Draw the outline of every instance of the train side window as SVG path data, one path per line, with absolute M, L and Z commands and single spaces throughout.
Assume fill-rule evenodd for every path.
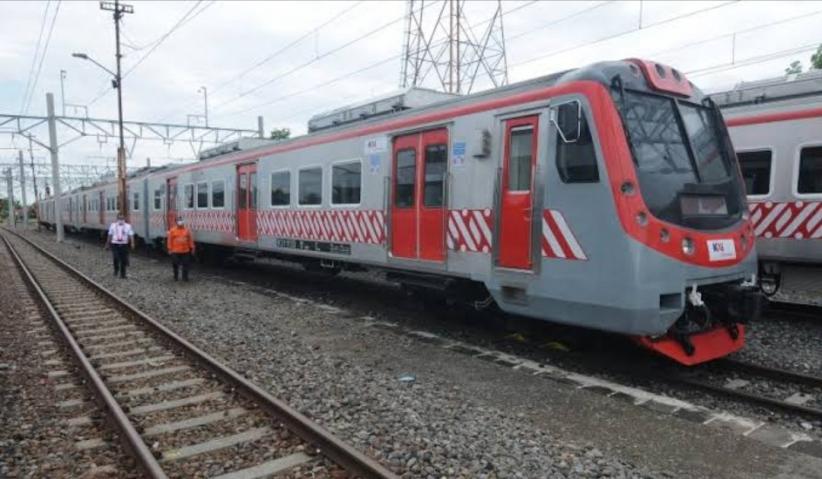
M 184 187 L 184 209 L 194 209 L 194 184 L 185 184 Z
M 440 207 L 443 205 L 444 187 L 443 181 L 446 172 L 447 158 L 447 145 L 443 144 L 426 146 L 425 153 L 424 180 L 423 202 L 425 207 Z
M 139 194 L 139 192 L 134 192 L 133 195 L 133 205 L 132 209 L 135 211 L 139 211 L 140 209 Z
M 345 162 L 332 165 L 332 197 L 331 202 L 335 205 L 355 205 L 360 203 L 361 195 L 361 162 L 358 160 L 354 162 Z
M 225 202 L 225 182 L 222 180 L 218 180 L 211 183 L 211 208 L 224 208 Z
M 798 179 L 797 192 L 801 194 L 809 194 L 822 193 L 822 146 L 815 146 L 802 148 L 800 155 L 800 159 Z
M 745 184 L 747 195 L 766 195 L 770 192 L 772 153 L 770 150 L 754 151 L 738 152 L 737 156 L 740 166 Z
M 162 205 L 164 193 L 164 187 L 160 185 L 154 192 L 154 210 L 157 211 L 162 210 Z
M 509 176 L 508 187 L 509 191 L 529 191 L 531 187 L 532 154 L 533 148 L 533 127 L 511 129 L 509 141 Z
M 208 182 L 201 182 L 197 184 L 197 209 L 204 208 L 202 209 L 208 208 L 208 197 L 209 199 Z
M 271 185 L 270 202 L 271 206 L 286 206 L 290 205 L 290 171 L 282 171 L 271 174 Z
M 300 170 L 298 177 L 299 182 L 298 187 L 298 197 L 300 205 L 309 206 L 314 206 L 322 204 L 322 169 L 319 167 Z
M 396 161 L 396 177 L 395 200 L 395 206 L 399 208 L 409 208 L 414 206 L 414 195 L 416 175 L 416 151 L 413 149 L 405 149 L 397 152 Z
M 585 114 L 577 101 L 559 105 L 556 109 L 556 166 L 561 180 L 565 183 L 591 183 L 599 181 L 598 169 L 596 159 L 596 155 L 590 129 Z

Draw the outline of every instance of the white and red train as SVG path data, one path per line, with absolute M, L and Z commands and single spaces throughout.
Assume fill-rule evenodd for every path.
M 739 84 L 732 90 L 712 95 L 724 114 L 744 177 L 760 260 L 760 282 L 767 295 L 775 293 L 784 279 L 790 280 L 792 275 L 803 275 L 799 280 L 818 294 L 822 289 L 822 71 L 816 70 L 807 73 Z
M 688 365 L 730 354 L 744 345 L 744 323 L 757 315 L 760 303 L 753 229 L 745 203 L 744 184 L 718 108 L 677 70 L 658 63 L 632 59 L 598 64 L 468 96 L 437 101 L 406 110 L 401 96 L 313 118 L 309 134 L 279 143 L 227 153 L 174 168 L 149 169 L 128 178 L 130 220 L 146 243 L 160 242 L 176 214 L 185 217 L 202 249 L 219 248 L 273 255 L 336 271 L 347 267 L 387 269 L 393 279 L 413 287 L 431 287 L 447 295 L 496 304 L 505 312 L 629 335 L 639 343 Z M 103 230 L 118 210 L 113 181 L 63 195 L 63 222 L 71 229 Z M 54 224 L 54 199 L 40 202 L 42 222 Z

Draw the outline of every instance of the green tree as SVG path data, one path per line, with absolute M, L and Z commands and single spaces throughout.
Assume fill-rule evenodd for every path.
M 816 69 L 822 69 L 822 45 L 821 43 L 817 50 L 811 57 L 811 68 Z
M 785 74 L 796 74 L 801 73 L 803 69 L 802 65 L 800 61 L 793 61 L 789 66 L 788 68 L 785 68 Z
M 271 131 L 270 139 L 277 140 L 285 140 L 290 138 L 290 128 L 276 128 Z

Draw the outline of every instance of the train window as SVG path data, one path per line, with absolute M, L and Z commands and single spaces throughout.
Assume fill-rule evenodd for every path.
M 133 192 L 133 205 L 132 209 L 135 211 L 139 211 L 140 207 L 139 197 L 139 193 L 135 192 L 134 194 Z
M 249 174 L 250 200 L 249 208 L 254 209 L 257 207 L 257 189 L 256 172 L 250 172 Z
M 162 205 L 164 193 L 164 186 L 159 186 L 154 192 L 154 211 L 158 211 L 162 209 Z
M 211 182 L 211 208 L 223 208 L 225 203 L 225 184 L 223 180 L 220 180 Z
M 399 208 L 408 208 L 414 206 L 414 196 L 416 173 L 416 151 L 413 149 L 405 149 L 397 152 L 396 163 L 396 178 L 395 201 L 395 206 Z
M 194 184 L 185 184 L 184 187 L 184 209 L 194 209 Z
M 747 195 L 768 195 L 770 188 L 772 153 L 770 150 L 737 152 L 737 156 L 745 183 Z
M 529 191 L 531 187 L 531 174 L 533 143 L 533 127 L 511 129 L 509 141 L 509 156 L 508 187 L 509 191 Z
M 247 209 L 248 207 L 247 203 L 248 185 L 248 175 L 245 173 L 240 173 L 238 179 L 239 177 L 238 188 L 238 209 Z
M 807 194 L 822 193 L 822 146 L 815 146 L 802 148 L 800 155 L 800 161 L 798 179 L 797 192 L 801 194 Z
M 424 184 L 423 201 L 425 207 L 439 207 L 443 205 L 443 200 L 444 186 L 443 181 L 446 173 L 447 157 L 447 145 L 442 144 L 436 145 L 427 145 L 425 151 Z
M 208 197 L 209 199 L 208 182 L 201 182 L 197 184 L 197 208 L 208 208 Z
M 560 105 L 556 110 L 556 166 L 561 180 L 565 183 L 590 183 L 599 181 L 598 169 L 593 141 L 585 113 L 580 109 L 578 101 Z M 562 132 L 571 132 L 571 134 L 563 136 Z M 570 138 L 576 138 L 572 142 Z
M 332 204 L 339 205 L 346 205 L 359 204 L 361 196 L 361 162 L 357 161 L 332 165 Z
M 286 171 L 271 174 L 271 183 L 270 202 L 271 206 L 286 206 L 290 204 L 290 172 Z
M 319 167 L 314 168 L 304 169 L 299 171 L 299 183 L 298 187 L 299 195 L 299 205 L 320 205 L 322 201 L 322 169 Z

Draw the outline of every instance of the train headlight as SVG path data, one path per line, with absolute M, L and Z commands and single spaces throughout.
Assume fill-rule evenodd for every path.
M 693 255 L 695 251 L 695 245 L 694 241 L 690 238 L 689 237 L 685 237 L 682 241 L 682 251 L 687 255 Z
M 670 239 L 670 234 L 668 230 L 664 228 L 663 227 L 660 231 L 660 240 L 665 243 L 667 243 Z
M 621 191 L 624 195 L 629 196 L 633 195 L 635 191 L 635 188 L 633 182 L 629 181 L 625 181 L 621 184 L 620 189 Z
M 639 225 L 643 227 L 647 225 L 648 219 L 647 221 L 647 216 L 645 212 L 638 212 L 636 216 L 636 220 Z

